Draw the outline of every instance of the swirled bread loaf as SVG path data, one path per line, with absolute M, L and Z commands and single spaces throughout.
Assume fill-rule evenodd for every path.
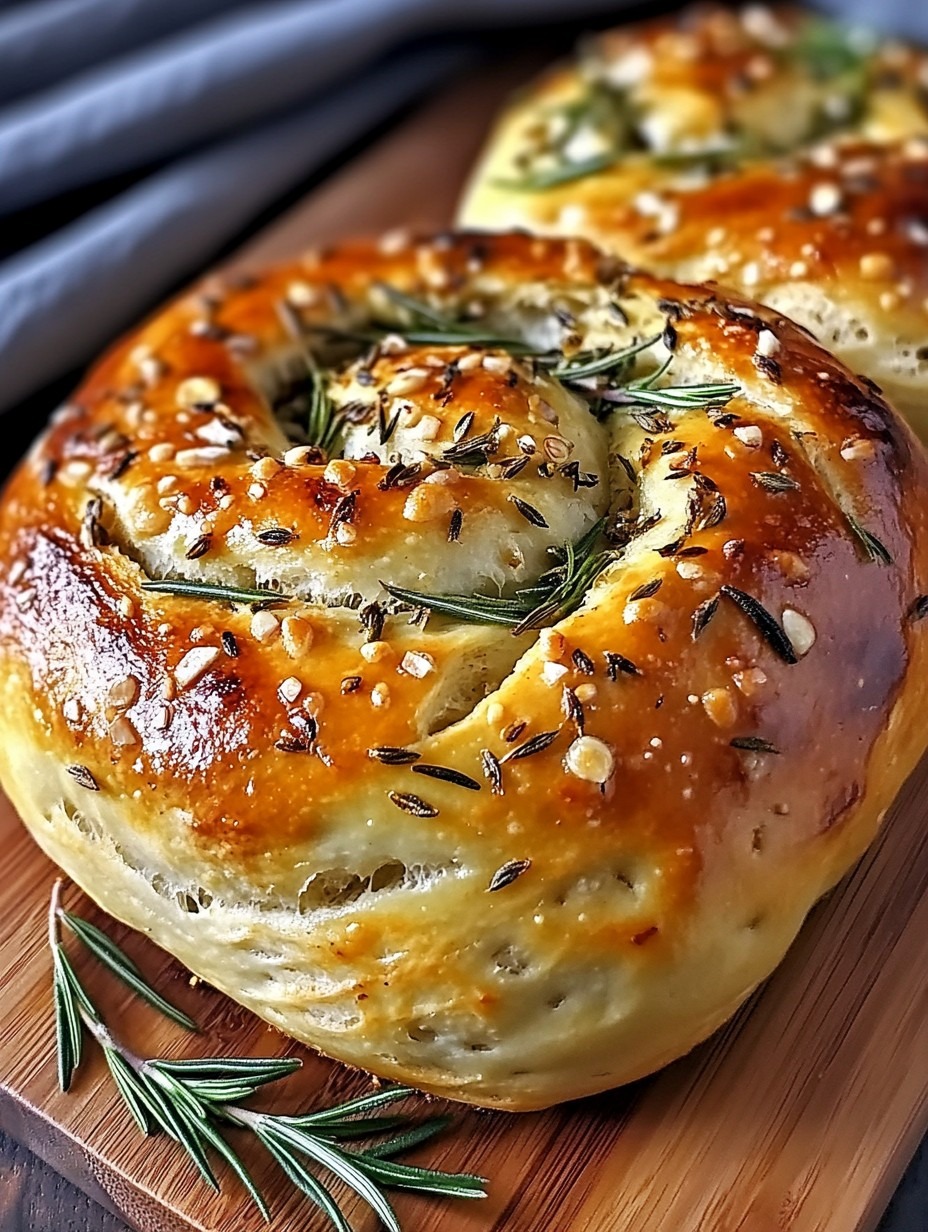
M 350 244 L 250 278 L 215 279 L 157 314 L 104 357 L 18 469 L 0 506 L 0 775 L 39 844 L 108 911 L 147 933 L 197 973 L 283 1030 L 343 1061 L 458 1099 L 511 1109 L 534 1108 L 629 1081 L 683 1053 L 724 1021 L 782 957 L 810 907 L 864 849 L 926 740 L 920 713 L 927 605 L 926 463 L 906 427 L 871 389 L 780 315 L 736 298 L 631 272 L 580 241 L 465 236 Z
M 515 99 L 493 134 L 460 210 L 462 225 L 584 236 L 627 259 L 667 276 L 694 281 L 716 280 L 773 306 L 807 327 L 850 365 L 875 380 L 925 439 L 928 433 L 925 409 L 928 359 L 928 57 L 917 49 L 846 29 L 799 10 L 706 6 L 607 33 L 583 44 L 574 65 L 557 68 Z

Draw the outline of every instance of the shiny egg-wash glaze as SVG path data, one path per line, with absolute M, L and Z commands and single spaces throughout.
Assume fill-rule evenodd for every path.
M 515 99 L 498 124 L 460 210 L 463 225 L 494 228 L 520 226 L 546 234 L 579 235 L 665 276 L 692 281 L 715 280 L 769 304 L 799 322 L 855 369 L 874 379 L 924 439 L 928 439 L 925 398 L 928 358 L 924 343 L 928 319 L 928 56 L 919 49 L 885 41 L 855 42 L 853 34 L 795 10 L 751 6 L 738 12 L 710 6 L 605 33 L 582 47 L 576 65 L 557 68 Z M 628 111 L 627 146 L 596 160 L 548 188 L 525 190 L 527 169 L 544 157 L 545 132 L 597 83 L 609 93 L 602 114 L 592 111 L 572 140 L 598 149 L 611 107 Z M 851 67 L 828 75 L 827 54 L 850 56 Z M 826 41 L 815 60 L 815 38 Z
M 509 1109 L 531 1109 L 631 1081 L 683 1053 L 721 1024 L 779 961 L 810 907 L 863 851 L 925 743 L 919 709 L 928 609 L 927 465 L 911 434 L 875 392 L 773 311 L 626 270 L 580 241 L 465 236 L 350 244 L 253 278 L 211 283 L 167 308 L 106 356 L 10 481 L 0 519 L 0 651 L 3 783 L 40 845 L 108 911 L 147 933 L 195 972 L 282 1029 L 336 1058 L 453 1098 Z M 664 383 L 734 382 L 741 390 L 725 407 L 595 419 L 555 378 L 500 346 L 404 344 L 399 311 L 383 284 L 536 349 L 597 350 L 664 333 L 640 371 L 673 354 Z M 580 537 L 606 511 L 631 539 L 576 610 L 550 628 L 525 632 L 390 609 L 380 580 L 430 593 L 528 585 L 545 566 L 548 545 Z M 331 397 L 352 409 L 340 457 L 327 459 L 286 439 L 269 405 L 319 324 L 350 332 L 395 313 L 398 332 L 332 378 Z M 294 599 L 270 610 L 142 589 L 164 575 L 219 585 L 278 585 Z M 498 423 L 499 449 L 482 462 L 444 460 L 448 449 Z M 587 487 L 559 467 L 580 456 Z M 515 474 L 500 459 L 530 457 Z

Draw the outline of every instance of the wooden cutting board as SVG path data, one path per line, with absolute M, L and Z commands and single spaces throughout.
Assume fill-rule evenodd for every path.
M 904 788 L 877 844 L 835 892 L 815 910 L 783 965 L 734 1021 L 707 1043 L 650 1081 L 544 1113 L 519 1116 L 459 1110 L 454 1128 L 420 1155 L 437 1166 L 477 1171 L 490 1178 L 490 1197 L 483 1203 L 440 1203 L 398 1193 L 394 1204 L 409 1232 L 863 1232 L 874 1227 L 928 1123 L 928 760 Z M 44 941 L 46 908 L 54 870 L 28 839 L 8 804 L 0 800 L 0 984 L 4 1025 L 0 1038 L 0 1125 L 109 1208 L 147 1232 L 255 1232 L 264 1226 L 231 1176 L 219 1198 L 204 1190 L 171 1143 L 138 1137 L 95 1052 L 68 1096 L 56 1091 L 49 957 Z M 247 264 L 354 231 L 377 230 L 406 222 L 445 225 L 487 122 L 502 93 L 526 71 L 525 64 L 484 71 L 422 110 L 324 186 L 236 259 Z M 305 1069 L 286 1083 L 274 1106 L 291 1112 L 368 1090 L 368 1079 L 311 1055 L 206 987 L 191 988 L 178 965 L 140 938 L 114 926 L 113 931 L 156 985 L 194 1014 L 206 1030 L 192 1042 L 91 966 L 81 965 L 107 1016 L 140 1054 L 299 1054 Z M 245 1139 L 238 1146 L 272 1205 L 275 1232 L 322 1232 L 326 1220 L 298 1198 L 261 1152 Z M 346 1198 L 345 1206 L 358 1232 L 374 1232 L 374 1217 Z M 98 921 L 91 905 L 72 889 L 68 903 Z

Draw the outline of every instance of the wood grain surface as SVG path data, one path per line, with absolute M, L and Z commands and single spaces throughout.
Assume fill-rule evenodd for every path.
M 492 1179 L 486 1203 L 440 1203 L 400 1193 L 394 1201 L 405 1227 L 416 1232 L 820 1232 L 867 1232 L 874 1227 L 928 1123 L 928 824 L 928 767 L 925 762 L 902 792 L 875 847 L 834 893 L 816 909 L 783 965 L 733 1022 L 706 1044 L 650 1081 L 548 1112 L 519 1116 L 461 1110 L 451 1131 L 419 1154 L 438 1166 L 476 1170 Z M 221 1197 L 206 1192 L 169 1142 L 139 1138 L 94 1053 L 68 1096 L 56 1091 L 49 959 L 44 940 L 44 919 L 54 870 L 31 843 L 5 801 L 0 804 L 0 841 L 5 876 L 0 880 L 0 972 L 4 1025 L 0 1041 L 0 1126 L 108 1208 L 145 1232 L 255 1232 L 264 1225 L 227 1174 Z M 501 92 L 526 71 L 519 64 L 465 83 L 422 111 L 312 196 L 238 258 L 247 265 L 346 233 L 406 224 L 446 224 L 463 175 Z M 369 1089 L 369 1079 L 311 1055 L 203 985 L 192 989 L 178 965 L 137 936 L 113 930 L 150 978 L 202 1022 L 204 1033 L 192 1040 L 150 1012 L 91 965 L 80 964 L 107 1017 L 141 1054 L 298 1054 L 306 1063 L 271 1105 L 292 1112 Z M 235 1142 L 273 1205 L 275 1232 L 321 1232 L 326 1221 L 298 1198 L 252 1142 Z M 358 1232 L 374 1232 L 374 1217 L 346 1198 L 345 1206 Z M 92 906 L 72 889 L 68 903 L 98 922 Z

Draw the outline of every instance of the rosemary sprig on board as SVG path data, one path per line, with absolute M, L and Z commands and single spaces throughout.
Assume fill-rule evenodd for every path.
M 261 1087 L 281 1080 L 301 1066 L 296 1058 L 205 1058 L 176 1061 L 139 1058 L 112 1034 L 81 984 L 61 939 L 62 923 L 110 970 L 174 1022 L 195 1029 L 194 1022 L 164 1000 L 145 981 L 137 966 L 99 929 L 60 907 L 61 880 L 53 888 L 49 909 L 48 936 L 52 959 L 59 1084 L 66 1091 L 82 1058 L 85 1031 L 100 1045 L 115 1083 L 136 1124 L 144 1135 L 164 1132 L 184 1150 L 211 1189 L 221 1189 L 209 1155 L 218 1155 L 235 1173 L 266 1220 L 270 1218 L 269 1208 L 241 1159 L 219 1130 L 232 1126 L 249 1130 L 273 1157 L 291 1182 L 326 1215 L 337 1232 L 352 1232 L 332 1190 L 306 1164 L 336 1175 L 374 1211 L 388 1232 L 402 1232 L 396 1213 L 382 1190 L 389 1186 L 447 1198 L 485 1198 L 485 1179 L 469 1174 L 453 1174 L 397 1162 L 395 1156 L 433 1137 L 449 1124 L 445 1116 L 411 1124 L 406 1116 L 375 1116 L 371 1113 L 416 1094 L 410 1087 L 388 1088 L 318 1112 L 292 1116 L 262 1112 L 242 1106 Z M 377 1140 L 372 1145 L 350 1149 L 341 1144 L 356 1138 Z
M 428 594 L 382 583 L 390 595 L 402 602 L 454 617 L 467 623 L 490 623 L 511 627 L 513 634 L 517 635 L 561 619 L 580 606 L 593 582 L 616 557 L 614 549 L 597 548 L 605 524 L 601 519 L 576 543 L 552 550 L 558 562 L 541 575 L 533 585 L 516 590 L 511 597 L 456 594 Z

